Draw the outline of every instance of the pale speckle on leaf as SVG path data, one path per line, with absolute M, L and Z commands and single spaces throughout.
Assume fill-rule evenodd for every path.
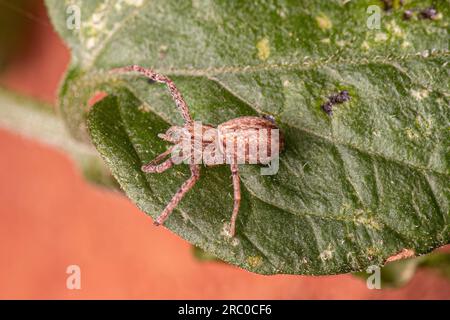
M 320 15 L 315 17 L 317 24 L 321 30 L 328 30 L 332 28 L 332 23 L 331 21 L 326 15 L 322 14 Z
M 168 50 L 168 46 L 166 45 L 160 45 L 158 49 L 159 54 L 159 58 L 162 59 L 164 59 L 166 57 Z
M 437 20 L 442 20 L 443 16 L 444 15 L 440 12 L 432 19 L 436 21 Z
M 260 40 L 257 42 L 256 47 L 258 51 L 258 58 L 263 61 L 267 60 L 270 55 L 270 47 L 269 40 L 268 38 L 264 38 Z
M 256 268 L 260 266 L 261 265 L 263 261 L 262 257 L 258 256 L 250 256 L 246 258 L 247 262 L 252 268 Z
M 406 135 L 409 140 L 417 140 L 419 137 L 419 135 L 414 131 L 410 128 L 406 128 L 405 131 Z
M 348 43 L 344 40 L 338 40 L 337 42 L 336 40 L 336 44 L 338 47 L 342 47 L 341 48 L 346 46 L 347 44 Z
M 388 38 L 387 34 L 382 32 L 380 32 L 376 34 L 374 40 L 377 42 L 383 42 L 387 40 Z
M 228 237 L 230 237 L 229 228 L 230 228 L 230 224 L 227 222 L 226 221 L 223 225 L 222 229 L 220 234 L 223 236 Z
M 139 111 L 148 113 L 149 112 L 151 111 L 148 105 L 144 104 L 143 104 L 139 106 L 138 109 Z
M 411 92 L 411 96 L 412 96 L 418 101 L 420 101 L 427 97 L 429 93 L 428 90 L 424 89 L 420 90 L 415 90 L 413 89 L 409 92 Z
M 145 0 L 124 0 L 126 4 L 130 5 L 131 6 L 139 7 L 143 5 L 144 1 Z
M 407 48 L 411 46 L 411 43 L 408 41 L 403 41 L 401 45 L 402 48 Z
M 363 41 L 361 45 L 361 48 L 364 50 L 369 50 L 370 48 L 370 46 L 368 42 L 367 41 Z
M 416 127 L 417 127 L 423 136 L 429 136 L 432 134 L 432 130 L 433 124 L 431 120 L 424 117 L 420 115 L 417 115 L 415 121 Z
M 320 253 L 319 257 L 322 261 L 323 262 L 327 261 L 332 259 L 333 257 L 334 250 L 332 250 L 330 244 L 327 249 Z
M 403 38 L 405 37 L 405 33 L 404 32 L 396 22 L 394 19 L 386 24 L 386 28 L 392 35 L 396 37 Z
M 380 249 L 376 247 L 368 247 L 366 250 L 368 260 L 373 260 L 376 256 L 380 255 Z
M 427 58 L 429 55 L 430 54 L 428 50 L 425 50 L 419 54 L 424 58 Z
M 183 210 L 179 210 L 183 219 L 183 220 L 185 223 L 189 221 L 190 219 L 189 215 Z

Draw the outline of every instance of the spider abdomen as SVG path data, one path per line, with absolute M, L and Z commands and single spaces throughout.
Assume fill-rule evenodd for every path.
M 218 145 L 220 150 L 225 156 L 227 163 L 248 164 L 266 164 L 269 162 L 281 152 L 284 146 L 284 140 L 282 135 L 278 128 L 272 121 L 260 117 L 248 116 L 233 119 L 223 123 L 217 127 Z

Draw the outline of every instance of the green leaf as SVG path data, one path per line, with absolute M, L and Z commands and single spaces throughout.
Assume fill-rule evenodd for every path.
M 423 257 L 413 258 L 404 259 L 388 263 L 380 269 L 380 273 L 381 289 L 390 288 L 397 288 L 401 287 L 405 285 L 412 279 L 415 274 L 419 264 L 419 259 Z M 356 276 L 366 280 L 371 276 L 373 272 L 372 270 L 368 270 L 367 272 L 363 271 L 353 274 Z
M 20 50 L 25 48 L 24 43 L 25 45 L 27 39 L 24 36 L 29 27 L 30 16 L 23 12 L 31 11 L 35 8 L 37 3 L 33 3 L 25 0 L 17 0 L 12 3 L 9 1 L 0 1 L 0 43 L 2 44 L 0 47 L 0 72 L 2 72 L 5 65 L 7 65 L 15 56 Z
M 388 263 L 381 268 L 381 288 L 385 288 L 389 287 L 396 288 L 404 286 L 411 280 L 418 269 L 430 269 L 438 272 L 442 276 L 450 280 L 450 253 L 440 252 L 433 253 L 414 258 L 404 259 Z M 366 280 L 372 275 L 373 271 L 369 272 L 360 272 L 354 274 Z
M 106 71 L 114 67 L 135 64 L 151 67 L 172 78 L 183 94 L 195 119 L 215 125 L 238 116 L 272 114 L 286 138 L 286 151 L 281 155 L 279 172 L 272 176 L 261 176 L 259 165 L 240 166 L 242 182 L 242 200 L 235 239 L 226 238 L 223 230 L 231 215 L 233 200 L 229 167 L 202 168 L 202 177 L 164 225 L 195 245 L 225 261 L 257 273 L 330 274 L 361 270 L 372 264 L 381 264 L 390 256 L 406 248 L 421 255 L 449 242 L 449 122 L 450 114 L 448 27 L 450 8 L 448 1 L 438 2 L 436 8 L 441 14 L 438 20 L 403 20 L 401 10 L 382 14 L 380 31 L 367 28 L 367 7 L 380 1 L 294 1 L 253 3 L 241 1 L 70 1 L 81 8 L 81 29 L 67 30 L 65 2 L 46 0 L 53 23 L 72 50 L 72 62 L 61 90 L 61 111 L 74 136 L 83 141 L 92 140 L 125 192 L 141 210 L 155 218 L 190 173 L 183 164 L 161 174 L 144 174 L 139 167 L 169 147 L 156 136 L 173 124 L 183 123 L 165 87 L 150 83 L 141 77 L 112 75 Z M 330 117 L 320 109 L 328 96 L 341 90 L 348 90 L 352 100 L 336 107 Z M 105 91 L 110 95 L 89 109 L 87 101 L 97 91 Z M 426 1 L 409 1 L 407 7 L 427 6 Z
M 222 262 L 222 261 L 213 255 L 208 252 L 205 251 L 198 247 L 194 246 L 193 245 L 191 249 L 194 257 L 195 258 L 199 261 L 204 262 Z
M 441 252 L 443 253 L 439 253 L 427 255 L 420 261 L 420 267 L 428 268 L 434 270 L 435 270 L 440 273 L 443 277 L 446 277 L 450 282 L 450 253 L 449 253 Z

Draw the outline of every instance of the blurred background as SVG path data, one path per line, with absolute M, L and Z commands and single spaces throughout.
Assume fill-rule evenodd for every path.
M 383 290 L 369 290 L 364 279 L 351 274 L 319 277 L 282 275 L 272 276 L 261 276 L 206 258 L 200 253 L 194 254 L 190 245 L 164 228 L 154 228 L 151 220 L 119 193 L 95 187 L 84 180 L 77 166 L 64 152 L 23 134 L 12 126 L 7 129 L 0 125 L 0 299 L 80 299 L 84 298 L 129 299 L 414 299 L 450 299 L 449 269 L 427 268 L 427 263 L 403 262 L 390 269 L 396 277 L 389 282 L 398 288 L 383 286 Z M 7 104 L 11 101 L 36 101 L 50 111 L 56 106 L 58 87 L 70 59 L 69 52 L 50 24 L 43 1 L 38 0 L 0 0 L 0 104 Z M 81 290 L 69 290 L 66 286 L 67 275 L 66 270 L 69 265 L 78 265 L 81 269 Z M 449 253 L 450 246 L 438 249 L 438 253 Z M 448 258 L 443 257 L 440 262 L 448 266 Z

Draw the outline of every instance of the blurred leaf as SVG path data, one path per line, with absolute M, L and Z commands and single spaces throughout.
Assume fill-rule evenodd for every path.
M 387 264 L 381 268 L 381 288 L 400 287 L 406 284 L 411 280 L 415 273 L 419 262 L 419 258 L 409 258 L 391 262 Z M 361 271 L 353 274 L 365 280 L 372 275 L 372 272 Z
M 414 258 L 404 259 L 388 263 L 381 268 L 381 288 L 389 288 L 387 287 L 397 288 L 406 285 L 411 280 L 418 269 L 426 269 L 424 268 L 432 269 L 450 280 L 450 253 L 437 252 Z M 372 274 L 363 271 L 361 272 L 355 273 L 355 275 L 364 279 L 366 279 Z
M 26 40 L 25 37 L 26 33 L 25 32 L 29 30 L 29 24 L 30 20 L 27 16 L 26 12 L 36 7 L 36 2 L 32 2 L 25 0 L 0 0 L 0 70 L 23 46 Z
M 193 256 L 198 260 L 204 262 L 209 262 L 213 261 L 218 262 L 223 262 L 215 256 L 210 253 L 207 252 L 198 247 L 194 246 L 192 246 L 192 248 Z
M 52 107 L 12 93 L 4 89 L 0 88 L 0 127 L 22 135 L 26 137 L 57 148 L 67 152 L 75 162 L 79 165 L 88 181 L 110 188 L 117 188 L 117 184 L 107 168 L 106 169 L 96 150 L 91 147 L 74 140 L 69 134 L 62 120 L 54 112 Z
M 436 254 L 431 254 L 424 257 L 420 262 L 419 266 L 425 268 L 429 268 L 435 270 L 445 277 L 449 280 L 450 280 L 450 253 L 434 253 Z
M 139 168 L 168 147 L 156 136 L 173 124 L 181 124 L 181 118 L 164 87 L 135 76 L 120 77 L 104 71 L 113 67 L 135 64 L 151 67 L 172 78 L 183 93 L 196 120 L 216 125 L 238 116 L 272 114 L 286 137 L 286 150 L 281 156 L 279 173 L 273 176 L 261 176 L 258 166 L 241 166 L 242 202 L 235 239 L 228 239 L 222 231 L 230 218 L 233 202 L 229 167 L 204 168 L 200 181 L 185 198 L 167 221 L 166 226 L 193 244 L 225 261 L 257 273 L 332 274 L 365 269 L 368 265 L 381 264 L 390 256 L 408 247 L 421 255 L 449 242 L 449 140 L 448 120 L 450 116 L 448 28 L 450 9 L 447 1 L 435 3 L 442 19 L 403 21 L 401 10 L 383 14 L 381 30 L 367 29 L 367 6 L 381 1 L 267 1 L 256 4 L 245 1 L 71 1 L 82 9 L 81 29 L 66 29 L 66 3 L 61 1 L 46 0 L 53 23 L 72 50 L 72 61 L 60 93 L 62 114 L 73 135 L 87 144 L 91 138 L 126 194 L 147 214 L 156 217 L 189 174 L 186 166 L 178 166 L 162 174 L 144 174 Z M 331 118 L 320 107 L 329 95 L 344 89 L 349 91 L 352 100 L 336 107 Z M 89 110 L 87 102 L 97 90 L 111 94 Z M 428 6 L 430 1 L 409 1 L 408 6 Z M 88 118 L 90 137 L 85 127 Z

